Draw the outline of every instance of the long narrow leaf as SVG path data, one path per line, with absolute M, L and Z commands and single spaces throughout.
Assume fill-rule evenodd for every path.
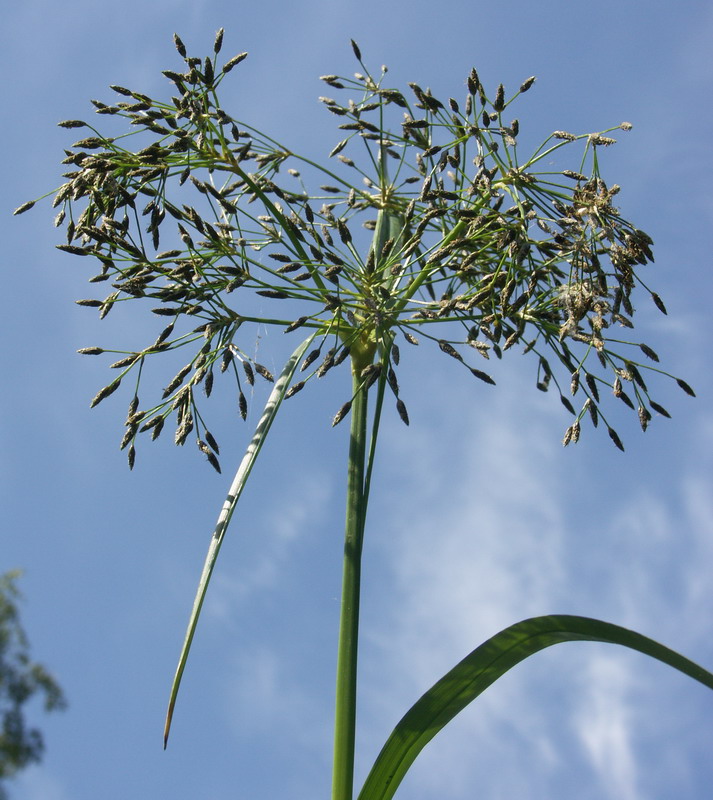
M 636 632 L 608 623 L 584 617 L 560 615 L 531 618 L 508 627 L 488 640 L 472 652 L 441 679 L 417 701 L 397 725 L 378 756 L 357 800 L 390 800 L 409 768 L 425 745 L 452 719 L 489 686 L 512 667 L 540 650 L 560 642 L 582 640 L 606 642 L 634 649 L 673 667 L 713 689 L 713 674 L 672 650 Z
M 299 345 L 291 356 L 276 381 L 245 454 L 239 466 L 221 510 L 211 540 L 194 601 L 171 690 L 164 731 L 164 749 L 167 743 L 176 699 L 209 582 L 229 523 L 243 489 L 290 383 L 292 377 L 299 361 L 314 338 L 314 333 Z

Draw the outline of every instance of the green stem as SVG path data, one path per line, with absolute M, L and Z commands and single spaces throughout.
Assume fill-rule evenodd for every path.
M 359 376 L 364 364 L 355 360 L 352 365 L 354 399 L 352 404 L 349 455 L 342 593 L 338 650 L 335 713 L 334 762 L 333 771 L 332 800 L 352 800 L 356 722 L 357 658 L 361 559 L 366 503 L 364 484 L 367 429 L 367 392 Z

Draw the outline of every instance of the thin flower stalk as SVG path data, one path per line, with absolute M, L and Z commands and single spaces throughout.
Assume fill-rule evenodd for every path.
M 354 398 L 351 408 L 351 424 L 349 446 L 346 515 L 341 604 L 337 659 L 337 677 L 335 703 L 335 723 L 332 795 L 333 800 L 352 800 L 356 727 L 357 675 L 361 562 L 366 508 L 365 485 L 365 466 L 367 446 L 367 413 L 368 397 L 358 364 L 353 366 L 353 382 Z

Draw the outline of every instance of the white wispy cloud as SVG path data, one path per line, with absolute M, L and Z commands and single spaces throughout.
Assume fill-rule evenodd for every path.
M 584 747 L 606 797 L 618 800 L 636 800 L 641 797 L 637 789 L 637 772 L 632 741 L 632 719 L 633 713 L 630 689 L 633 677 L 626 665 L 613 656 L 600 654 L 589 657 L 585 663 L 583 679 L 572 712 L 574 732 Z

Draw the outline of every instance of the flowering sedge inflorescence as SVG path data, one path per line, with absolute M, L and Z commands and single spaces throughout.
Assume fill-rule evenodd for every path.
M 607 393 L 634 409 L 645 431 L 654 411 L 669 416 L 651 397 L 643 375 L 659 359 L 649 346 L 613 338 L 612 330 L 632 327 L 632 292 L 638 283 L 664 314 L 664 304 L 639 280 L 638 269 L 653 260 L 650 237 L 621 216 L 612 202 L 620 187 L 606 185 L 599 174 L 598 151 L 614 143 L 608 132 L 578 135 L 556 130 L 525 160 L 518 153 L 519 120 L 504 116 L 515 98 L 535 83 L 529 77 L 509 99 L 501 84 L 490 99 L 475 70 L 470 71 L 464 101 L 441 101 L 413 82 L 407 94 L 386 85 L 386 67 L 374 78 L 364 66 L 358 46 L 352 45 L 362 71 L 350 78 L 328 75 L 321 80 L 350 99 L 319 98 L 338 121 L 342 136 L 325 167 L 297 154 L 222 110 L 216 93 L 224 77 L 247 56 L 244 52 L 218 66 L 222 29 L 209 59 L 190 58 L 178 35 L 175 41 L 184 69 L 163 72 L 177 94 L 161 101 L 119 86 L 111 87 L 121 99 L 111 105 L 92 100 L 98 114 L 123 118 L 130 129 L 123 135 L 108 138 L 82 120 L 64 121 L 62 128 L 89 128 L 93 134 L 74 143 L 63 163 L 73 166 L 55 196 L 56 224 L 66 226 L 65 252 L 99 259 L 100 271 L 89 281 L 112 286 L 104 298 L 77 301 L 106 315 L 118 302 L 144 299 L 167 324 L 144 350 L 127 353 L 112 365 L 120 374 L 91 401 L 93 406 L 114 392 L 130 373 L 138 376 L 122 442 L 133 466 L 135 438 L 144 431 L 157 438 L 169 416 L 176 414 L 175 442 L 182 445 L 195 429 L 199 448 L 217 470 L 218 445 L 198 411 L 199 387 L 210 397 L 216 373 L 231 372 L 237 381 L 239 414 L 248 414 L 243 382 L 252 384 L 256 373 L 270 382 L 273 376 L 241 347 L 241 329 L 248 324 L 275 325 L 289 332 L 303 327 L 314 333 L 314 345 L 300 366 L 306 376 L 290 386 L 287 397 L 349 358 L 363 392 L 380 380 L 394 392 L 398 414 L 409 423 L 396 378 L 401 339 L 413 346 L 427 339 L 481 380 L 493 384 L 492 377 L 469 362 L 519 346 L 536 358 L 538 389 L 554 387 L 573 418 L 563 442 L 577 441 L 585 415 L 596 426 L 601 418 L 616 446 L 624 448 L 599 407 Z M 192 354 L 154 405 L 139 409 L 138 386 L 144 366 L 161 352 L 187 347 Z M 577 169 L 553 173 L 543 167 L 555 150 L 578 146 Z M 256 297 L 266 298 L 275 309 L 271 316 L 249 313 Z M 325 182 L 309 191 L 300 169 Z M 131 133 L 141 133 L 149 144 L 131 150 Z M 334 425 L 349 413 L 351 399 L 335 414 Z M 360 247 L 363 229 L 371 230 L 371 243 Z M 99 355 L 103 349 L 89 346 L 79 352 Z M 676 379 L 683 391 L 694 393 L 684 381 Z

